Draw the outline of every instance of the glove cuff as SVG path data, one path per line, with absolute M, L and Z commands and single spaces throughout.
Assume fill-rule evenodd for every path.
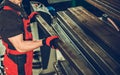
M 42 41 L 42 44 L 45 45 L 46 45 L 46 41 L 45 37 Z

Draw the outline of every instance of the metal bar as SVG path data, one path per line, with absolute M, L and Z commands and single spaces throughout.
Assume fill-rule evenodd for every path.
M 119 20 L 120 22 L 120 10 L 117 10 L 110 6 L 106 4 L 101 1 L 97 0 L 84 0 L 96 7 L 104 12 L 115 19 Z M 115 5 L 114 4 L 114 6 L 115 6 Z M 118 6 L 118 8 L 119 8 L 119 7 Z
M 58 66 L 59 66 L 61 70 L 64 75 L 74 75 L 72 74 L 76 75 L 80 75 L 75 71 L 77 70 L 73 70 L 75 69 L 66 61 L 58 61 Z
M 69 35 L 68 33 L 69 37 L 75 38 L 71 40 L 73 41 L 77 41 L 75 42 L 79 44 L 79 46 L 83 46 L 81 47 L 85 50 L 82 50 L 86 53 L 84 54 L 88 54 L 88 56 L 92 58 L 94 62 L 98 64 L 97 65 L 102 68 L 102 70 L 106 72 L 106 74 L 110 73 L 111 75 L 111 71 L 113 73 L 115 73 L 110 66 L 116 66 L 116 68 L 119 64 L 108 55 L 101 47 L 86 35 L 84 34 L 86 33 L 82 32 L 78 25 L 75 23 L 75 19 L 74 22 L 71 18 L 73 18 L 73 16 L 71 17 L 71 13 L 68 12 L 70 11 L 61 11 L 63 12 L 58 12 L 58 14 L 60 21 L 63 21 L 61 22 L 65 24 L 61 26 L 64 30 L 67 30 L 65 31 L 69 33 Z M 79 13 L 79 11 L 77 11 L 77 9 L 77 8 L 73 8 L 74 9 L 76 9 L 76 11 L 77 12 Z M 72 12 L 72 9 L 71 7 L 69 10 Z M 108 71 L 103 70 L 106 68 Z M 108 63 L 111 65 L 106 64 Z M 73 13 L 74 12 L 75 12 L 74 10 Z
M 49 4 L 59 3 L 63 2 L 72 1 L 70 0 L 47 0 Z
M 115 60 L 120 59 L 119 56 L 120 54 L 119 49 L 120 49 L 119 45 L 120 39 L 119 40 L 120 37 L 119 32 L 117 32 L 111 28 L 107 25 L 105 24 L 96 17 L 92 15 L 94 14 L 90 15 L 92 14 L 83 8 L 81 7 L 78 7 L 78 9 L 73 9 L 75 8 L 68 10 L 72 12 L 71 13 L 75 16 L 76 16 L 77 19 L 76 19 L 78 22 L 78 24 L 81 23 L 83 24 L 79 26 L 83 27 L 83 26 L 89 30 L 89 33 L 90 31 L 93 36 L 93 34 L 96 36 L 92 37 L 92 38 L 96 37 L 94 38 L 99 38 L 103 43 L 108 44 L 106 45 L 110 47 L 108 51 L 108 49 L 105 50 L 109 52 L 107 53 L 113 52 L 110 54 L 114 54 L 116 57 L 114 58 L 119 57 Z M 115 40 L 112 39 L 117 39 Z
M 119 6 L 120 8 L 119 2 L 120 4 L 120 1 L 116 1 L 115 3 L 115 0 L 114 1 L 110 0 L 102 0 L 100 1 L 107 5 L 117 10 L 120 10 L 120 9 Z
M 68 42 L 64 40 L 68 38 L 66 37 L 65 37 L 65 36 L 66 35 L 62 35 L 59 37 L 62 37 L 61 41 L 62 40 L 63 41 L 58 42 L 59 48 L 62 53 L 65 57 L 70 63 L 73 67 L 74 65 L 75 70 L 80 74 L 83 75 L 81 74 L 89 75 L 87 74 L 92 75 L 98 75 L 96 71 L 92 69 L 91 65 L 88 63 L 87 62 L 84 57 L 80 54 L 78 55 L 79 54 L 75 51 L 76 49 L 76 48 L 72 46 L 73 45 L 69 42 Z M 53 27 L 51 27 L 43 20 L 41 16 L 37 16 L 36 18 L 42 27 L 51 35 L 55 35 L 56 34 L 54 30 L 51 28 Z M 60 27 L 56 27 L 56 29 L 58 28 Z M 58 26 L 60 25 L 55 25 Z M 64 36 L 65 38 L 64 37 L 63 39 Z
M 59 17 L 54 18 L 53 21 L 52 26 L 48 25 L 48 24 L 40 15 L 36 16 L 36 18 L 39 24 L 39 27 L 43 27 L 41 28 L 50 35 L 59 35 L 60 39 L 60 40 L 58 43 L 59 49 L 70 64 L 80 75 L 109 75 L 118 75 L 120 74 L 119 70 L 120 68 L 120 64 L 118 63 L 120 60 L 119 55 L 120 57 L 120 51 L 119 53 L 120 46 L 119 48 L 120 37 L 119 32 L 117 32 L 113 29 L 104 23 L 91 13 L 82 7 L 77 7 L 73 8 L 69 8 L 68 10 L 64 11 L 57 12 L 58 16 Z M 118 61 L 117 63 L 116 60 L 115 61 L 113 56 L 112 58 L 109 54 L 111 53 L 109 52 L 113 52 L 110 54 L 114 54 L 117 57 Z M 85 28 L 90 33 L 96 35 L 93 37 L 94 36 L 90 36 L 87 32 L 86 34 Z M 107 46 L 108 49 L 104 48 L 100 43 L 104 43 L 105 47 Z M 96 37 L 100 40 L 100 42 L 95 40 L 94 37 Z M 115 39 L 117 40 L 112 40 Z

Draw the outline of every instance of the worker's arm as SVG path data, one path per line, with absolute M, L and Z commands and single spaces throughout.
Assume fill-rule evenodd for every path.
M 23 34 L 21 34 L 8 38 L 9 40 L 13 45 L 16 49 L 17 50 L 20 52 L 25 52 L 33 50 L 41 46 L 46 45 L 50 47 L 51 47 L 57 48 L 57 41 L 55 40 L 58 40 L 58 36 L 50 36 L 46 38 L 41 40 L 29 41 L 24 41 L 23 38 Z
M 23 34 L 19 34 L 19 35 L 8 38 L 9 40 L 13 45 L 16 49 L 17 50 L 20 52 L 25 52 L 33 50 L 43 45 L 42 42 L 42 40 L 28 41 L 24 41 L 23 38 Z

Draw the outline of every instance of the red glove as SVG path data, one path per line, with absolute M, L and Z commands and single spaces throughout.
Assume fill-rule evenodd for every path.
M 33 12 L 27 17 L 30 19 L 32 19 L 34 16 L 40 14 L 37 12 Z
M 50 36 L 48 37 L 44 39 L 43 39 L 42 43 L 44 44 L 42 45 L 46 45 L 53 48 L 57 49 L 58 48 L 58 44 L 57 43 L 59 39 L 59 37 L 57 36 Z

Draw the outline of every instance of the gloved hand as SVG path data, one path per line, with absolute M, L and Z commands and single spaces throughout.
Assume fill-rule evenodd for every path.
M 43 39 L 42 43 L 44 44 L 42 45 L 46 45 L 53 48 L 57 49 L 58 48 L 58 44 L 57 43 L 59 39 L 59 37 L 57 36 L 50 36 L 48 37 L 44 39 Z
M 30 19 L 32 19 L 34 16 L 40 14 L 37 12 L 33 12 L 27 17 Z

